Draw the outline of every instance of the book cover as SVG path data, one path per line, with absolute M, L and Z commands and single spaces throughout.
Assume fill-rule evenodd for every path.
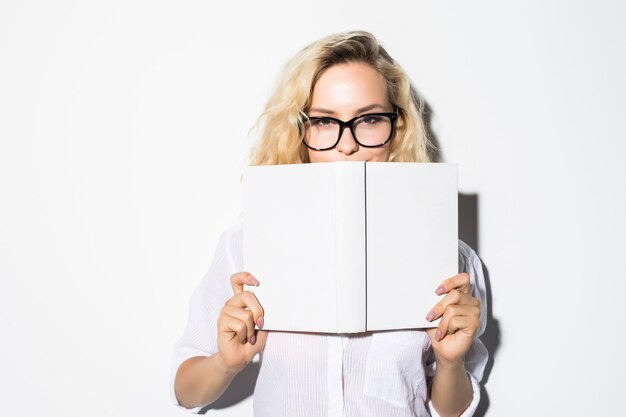
M 243 178 L 244 208 L 243 229 L 244 269 L 257 277 L 262 285 L 249 289 L 254 292 L 265 310 L 265 329 L 293 331 L 343 333 L 390 329 L 432 327 L 437 324 L 428 322 L 423 318 L 438 298 L 433 292 L 441 281 L 456 274 L 458 266 L 457 231 L 457 165 L 436 163 L 356 162 L 319 163 L 246 167 Z

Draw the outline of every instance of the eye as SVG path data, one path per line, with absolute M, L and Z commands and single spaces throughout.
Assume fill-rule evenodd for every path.
M 362 118 L 360 123 L 369 124 L 369 125 L 376 124 L 381 122 L 383 118 L 382 116 L 372 115 L 368 115 L 370 116 L 365 116 Z
M 320 117 L 322 118 L 312 118 L 310 119 L 312 127 L 313 126 L 322 127 L 326 127 L 334 124 L 335 123 L 332 119 L 326 118 Z

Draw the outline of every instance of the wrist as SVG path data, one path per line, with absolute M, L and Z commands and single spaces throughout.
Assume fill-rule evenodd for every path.
M 436 362 L 436 369 L 439 370 L 449 372 L 454 372 L 465 371 L 465 365 L 464 358 L 462 357 L 456 360 L 450 360 L 443 358 L 435 356 Z
M 221 373 L 224 377 L 232 379 L 235 376 L 245 367 L 245 363 L 243 366 L 229 366 L 219 352 L 216 352 L 213 356 L 214 365 L 217 371 Z

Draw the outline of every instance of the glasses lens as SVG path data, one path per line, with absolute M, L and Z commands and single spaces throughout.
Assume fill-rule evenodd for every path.
M 389 117 L 381 115 L 366 115 L 354 121 L 354 130 L 357 140 L 364 145 L 369 146 L 374 146 L 383 144 L 390 136 L 392 129 L 392 122 Z
M 371 114 L 362 116 L 354 120 L 352 124 L 352 128 L 357 141 L 361 144 L 367 146 L 379 146 L 384 144 L 390 137 L 392 132 L 393 126 L 392 118 L 384 115 Z M 340 125 L 336 120 L 321 117 L 311 119 L 306 122 L 306 133 L 304 139 L 305 143 L 309 146 L 316 149 L 328 149 L 333 147 L 337 142 L 341 130 Z
M 308 121 L 307 124 L 306 134 L 304 140 L 306 144 L 314 148 L 321 149 L 333 147 L 337 139 L 340 131 L 339 124 L 332 119 L 320 118 Z

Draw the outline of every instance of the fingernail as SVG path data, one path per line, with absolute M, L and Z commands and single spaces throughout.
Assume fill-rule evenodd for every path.
M 441 333 L 439 329 L 437 329 L 435 333 L 435 338 L 438 343 L 441 339 Z
M 431 321 L 436 317 L 436 313 L 433 311 L 431 311 L 427 314 L 426 319 L 426 320 L 430 322 Z
M 261 283 L 253 276 L 251 274 L 248 278 L 248 280 L 251 284 L 252 285 L 257 286 Z
M 256 343 L 256 337 L 254 334 L 250 339 L 250 344 L 253 345 Z
M 442 295 L 441 294 L 445 293 L 445 288 L 444 286 L 440 286 L 436 289 L 435 293 L 438 295 Z
M 259 329 L 263 328 L 264 322 L 264 318 L 262 317 L 260 317 L 257 322 L 257 327 L 258 325 Z

